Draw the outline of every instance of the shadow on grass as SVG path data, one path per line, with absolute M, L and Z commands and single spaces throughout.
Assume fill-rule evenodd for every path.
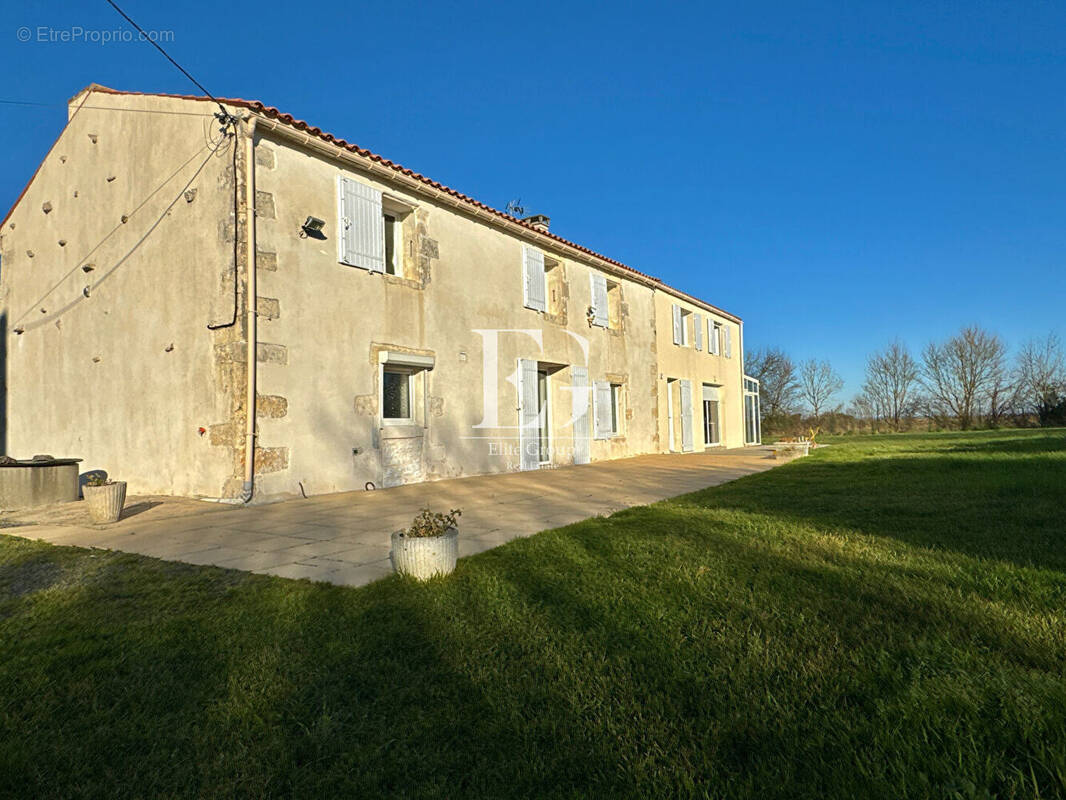
M 0 571 L 0 622 L 10 621 L 0 642 L 0 742 L 0 793 L 12 796 L 257 796 L 511 796 L 554 786 L 552 778 L 581 782 L 613 771 L 610 743 L 574 736 L 565 748 L 557 746 L 559 737 L 582 729 L 582 722 L 558 702 L 559 675 L 537 656 L 543 642 L 502 641 L 485 617 L 493 599 L 482 592 L 456 596 L 454 581 L 422 586 L 393 577 L 361 590 L 262 577 L 213 567 L 174 571 L 170 563 L 110 554 L 86 557 L 79 550 L 26 543 L 23 557 L 4 562 Z M 19 600 L 37 600 L 32 617 L 14 614 Z
M 1030 437 L 1021 438 L 1010 436 L 985 440 L 978 439 L 973 441 L 961 442 L 949 448 L 945 448 L 943 452 L 954 453 L 954 452 L 1028 454 L 1049 453 L 1066 451 L 1066 431 L 1033 433 Z
M 36 544 L 9 543 L 0 555 L 0 792 L 33 796 L 793 797 L 1051 796 L 1066 789 L 1066 705 L 1060 581 L 1008 567 L 986 578 L 968 573 L 973 564 L 847 546 L 823 532 L 854 530 L 972 556 L 1001 549 L 1009 563 L 1053 563 L 1062 546 L 1054 541 L 998 544 L 988 531 L 991 508 L 1034 522 L 1063 519 L 1039 498 L 1062 479 L 1061 466 L 1003 452 L 998 469 L 971 453 L 852 458 L 844 447 L 733 484 L 523 539 L 460 563 L 455 575 L 423 585 L 392 578 L 355 590 Z M 1040 582 L 1060 587 L 1060 596 L 1033 602 Z M 17 581 L 21 564 L 41 579 L 33 586 Z
M 953 443 L 938 450 L 889 451 L 877 458 L 849 459 L 843 448 L 826 450 L 781 469 L 677 499 L 678 503 L 774 515 L 780 519 L 895 538 L 908 544 L 966 554 L 971 557 L 1000 559 L 1024 566 L 1066 571 L 1066 506 L 1063 502 L 1066 480 L 1066 437 L 1051 435 L 1017 441 L 1001 440 Z
M 755 786 L 754 796 L 880 796 L 884 786 L 918 779 L 947 797 L 956 777 L 980 763 L 981 751 L 967 755 L 967 766 L 952 761 L 960 729 L 991 745 L 993 736 L 1030 737 L 1034 725 L 1053 737 L 1046 744 L 1053 751 L 1063 743 L 1055 727 L 1066 720 L 1056 676 L 1065 657 L 1055 617 L 1021 631 L 995 601 L 974 603 L 968 595 L 945 590 L 944 575 L 867 564 L 863 558 L 831 560 L 809 551 L 788 556 L 760 547 L 719 520 L 695 517 L 667 503 L 623 513 L 594 527 L 584 524 L 552 536 L 550 568 L 534 559 L 510 559 L 500 572 L 514 593 L 539 612 L 556 642 L 573 642 L 547 661 L 574 666 L 593 679 L 573 685 L 565 700 L 583 722 L 596 715 L 587 735 L 625 730 L 630 715 L 637 713 L 642 727 L 610 742 L 619 764 L 640 765 L 632 774 L 657 775 L 653 794 L 676 796 L 689 788 L 675 770 L 680 759 L 696 786 L 712 786 L 725 797 Z M 975 646 L 992 662 L 982 668 L 1040 674 L 1051 717 L 1047 727 L 1003 695 L 958 704 L 951 719 L 940 718 L 941 704 L 953 704 L 950 674 L 966 662 Z M 1053 766 L 1020 756 L 1041 786 L 1062 786 Z M 997 730 L 984 729 L 985 703 L 1003 704 Z M 609 698 L 596 695 L 596 688 L 619 674 L 626 677 Z M 946 741 L 931 742 L 924 737 L 941 728 L 954 728 Z M 1009 768 L 995 780 L 1004 789 Z

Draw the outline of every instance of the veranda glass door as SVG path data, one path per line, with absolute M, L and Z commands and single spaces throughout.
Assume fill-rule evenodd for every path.
M 714 386 L 703 385 L 703 406 L 704 440 L 705 446 L 714 446 L 721 444 L 720 411 L 720 405 L 718 388 Z
M 719 411 L 719 402 L 715 400 L 704 400 L 704 432 L 705 442 L 708 446 L 720 444 Z

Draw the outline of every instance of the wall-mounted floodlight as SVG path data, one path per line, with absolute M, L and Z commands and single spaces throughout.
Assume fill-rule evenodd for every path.
M 316 238 L 322 238 L 325 224 L 324 220 L 313 216 L 308 216 L 301 227 L 304 236 L 310 236 Z

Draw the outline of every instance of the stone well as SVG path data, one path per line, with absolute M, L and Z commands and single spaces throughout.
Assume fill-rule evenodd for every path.
M 77 501 L 79 494 L 79 464 L 82 459 L 57 459 L 49 457 L 36 457 L 30 460 L 16 460 L 8 458 L 0 458 L 0 510 L 14 510 L 62 502 Z

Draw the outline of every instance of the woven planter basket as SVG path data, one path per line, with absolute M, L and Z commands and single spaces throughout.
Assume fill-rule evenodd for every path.
M 91 519 L 96 523 L 112 523 L 118 521 L 124 504 L 127 484 L 121 480 L 102 486 L 84 486 L 82 490 L 84 498 L 87 503 Z
M 451 528 L 443 536 L 427 537 L 407 537 L 402 530 L 394 532 L 391 538 L 392 543 L 391 560 L 397 573 L 409 575 L 420 580 L 426 580 L 434 576 L 450 574 L 455 568 L 458 555 L 458 528 Z

